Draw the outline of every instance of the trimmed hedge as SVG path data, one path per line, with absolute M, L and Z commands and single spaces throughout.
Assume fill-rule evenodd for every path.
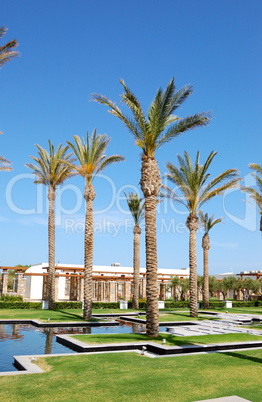
M 165 304 L 165 308 L 189 308 L 190 306 L 190 302 L 188 301 L 166 301 Z
M 1 296 L 0 301 L 0 309 L 42 309 L 42 302 L 31 302 L 15 301 L 21 298 Z M 82 309 L 82 302 L 76 301 L 66 301 L 62 302 L 55 302 L 55 310 L 74 309 Z M 262 306 L 262 300 L 252 300 L 250 301 L 232 301 L 232 307 L 240 308 L 251 307 L 258 307 Z M 92 309 L 120 309 L 120 303 L 118 302 L 92 302 Z M 165 309 L 178 308 L 190 308 L 190 301 L 165 301 Z M 210 301 L 209 305 L 211 309 L 218 309 L 225 308 L 225 301 Z M 139 309 L 146 309 L 147 305 L 146 300 L 142 299 L 139 302 Z M 128 301 L 128 308 L 131 309 L 132 305 L 132 301 Z M 199 304 L 200 308 L 203 308 L 203 300 Z
M 7 302 L 7 301 L 11 302 L 20 301 L 18 302 L 23 302 L 23 297 L 21 296 L 12 295 L 8 294 L 4 294 L 0 297 L 0 301 L 4 301 Z
M 262 306 L 262 301 L 260 300 L 253 300 L 249 301 L 233 301 L 232 304 L 233 307 L 255 307 Z
M 65 309 L 82 309 L 82 302 L 76 301 L 68 301 L 63 302 L 56 302 L 55 305 L 56 310 Z M 120 303 L 118 302 L 92 302 L 92 309 L 119 309 L 120 307 Z
M 6 301 L 0 301 L 0 309 L 42 309 L 42 303 L 40 302 Z M 55 308 L 56 310 L 73 309 L 82 309 L 82 302 L 78 302 L 70 301 L 68 302 L 56 302 L 55 304 Z M 98 302 L 93 302 L 92 304 L 92 308 L 95 309 L 118 309 L 121 307 L 120 306 L 119 302 L 110 302 L 106 303 Z
M 210 302 L 209 303 L 209 308 L 212 309 L 220 309 L 225 307 L 225 301 L 212 301 Z M 199 306 L 202 310 L 204 307 L 204 302 L 202 301 L 199 302 Z
M 40 302 L 20 302 L 4 301 L 0 301 L 0 309 L 41 309 L 42 307 L 42 303 Z

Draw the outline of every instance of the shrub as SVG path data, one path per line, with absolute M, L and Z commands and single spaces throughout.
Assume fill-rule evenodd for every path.
M 165 308 L 189 308 L 190 306 L 190 305 L 189 301 L 184 301 L 180 300 L 182 301 L 166 301 L 165 304 Z
M 10 294 L 5 294 L 4 296 L 4 294 L 0 297 L 0 301 L 5 301 L 14 302 L 18 301 L 21 302 L 23 301 L 23 297 L 22 296 L 18 296 Z
M 17 301 L 11 302 L 13 301 L 0 301 L 0 309 L 41 309 L 42 307 L 42 306 L 41 302 L 29 302 Z

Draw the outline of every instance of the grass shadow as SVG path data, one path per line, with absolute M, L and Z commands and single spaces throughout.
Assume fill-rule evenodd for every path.
M 65 316 L 70 318 L 74 317 L 72 318 L 77 318 L 78 321 L 81 321 L 86 322 L 82 316 L 78 314 L 69 312 L 70 311 L 59 310 L 55 310 L 58 312 L 63 316 L 65 317 Z M 94 322 L 103 321 L 92 317 L 88 322 Z
M 228 353 L 220 353 L 222 354 L 233 357 L 238 358 L 244 360 L 249 360 L 255 363 L 259 363 L 260 364 L 262 363 L 262 359 L 260 358 L 255 357 L 242 354 L 243 353 L 230 352 L 226 352 Z

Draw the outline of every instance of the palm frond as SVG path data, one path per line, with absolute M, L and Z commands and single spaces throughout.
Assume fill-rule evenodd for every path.
M 201 225 L 206 233 L 210 233 L 208 232 L 217 224 L 221 222 L 223 223 L 223 217 L 215 219 L 214 220 L 214 215 L 209 216 L 208 213 L 204 214 L 202 210 L 199 210 L 198 213 L 200 220 Z
M 236 169 L 229 169 L 219 175 L 214 179 L 212 179 L 207 185 L 206 182 L 209 177 L 208 169 L 216 153 L 217 152 L 212 151 L 203 165 L 200 164 L 200 151 L 197 152 L 195 163 L 193 164 L 188 153 L 185 150 L 184 156 L 178 155 L 179 168 L 169 162 L 165 165 L 169 174 L 165 175 L 169 181 L 178 186 L 179 191 L 183 194 L 183 201 L 180 195 L 176 193 L 175 196 L 169 190 L 168 195 L 174 200 L 180 199 L 180 202 L 188 209 L 191 214 L 196 214 L 203 204 L 215 196 L 221 194 L 228 189 L 237 186 L 239 182 L 238 174 Z M 206 216 L 200 213 L 200 217 L 204 223 Z
M 135 225 L 139 225 L 144 218 L 145 210 L 145 201 L 141 198 L 139 198 L 138 194 L 135 194 L 131 192 L 128 195 L 124 192 L 130 212 L 134 220 Z
M 196 114 L 182 119 L 180 119 L 174 124 L 169 127 L 166 132 L 164 132 L 158 140 L 157 142 L 156 149 L 160 148 L 163 144 L 170 142 L 172 139 L 185 132 L 189 130 L 191 130 L 195 128 L 205 126 L 209 124 L 211 120 L 211 116 L 210 113 L 205 112 L 205 113 Z
M 80 175 L 84 177 L 88 183 L 91 183 L 95 176 L 104 169 L 111 164 L 125 160 L 121 155 L 113 155 L 109 157 L 106 157 L 105 153 L 110 141 L 110 139 L 105 134 L 103 135 L 98 134 L 95 128 L 90 138 L 89 134 L 87 130 L 87 137 L 86 141 L 75 135 L 74 137 L 76 145 L 75 145 L 68 141 L 68 145 L 72 150 L 76 157 L 78 161 L 79 165 L 75 167 L 76 172 Z
M 148 112 L 148 118 L 144 113 L 140 103 L 135 95 L 132 93 L 123 80 L 119 80 L 124 88 L 124 92 L 121 96 L 121 102 L 127 106 L 132 114 L 131 118 L 124 114 L 114 102 L 105 96 L 96 94 L 92 94 L 92 99 L 97 102 L 105 105 L 109 108 L 109 112 L 116 116 L 125 124 L 134 137 L 136 145 L 142 149 L 144 154 L 153 157 L 156 150 L 160 148 L 163 144 L 167 143 L 182 133 L 195 128 L 208 125 L 211 119 L 210 113 L 200 113 L 182 119 L 172 113 L 191 95 L 193 89 L 190 84 L 176 91 L 173 77 L 163 92 L 160 87 L 157 92 L 155 97 L 151 103 Z
M 109 107 L 109 113 L 110 113 L 119 118 L 127 127 L 136 140 L 143 140 L 143 136 L 140 128 L 138 126 L 137 128 L 137 123 L 132 119 L 125 115 L 119 108 L 116 104 L 106 97 L 102 95 L 97 94 L 93 93 L 92 96 L 93 101 L 95 101 L 101 104 L 103 104 Z
M 96 173 L 96 174 L 99 173 L 105 169 L 109 166 L 115 163 L 120 162 L 125 160 L 125 158 L 123 156 L 119 155 L 112 155 L 112 156 L 105 158 L 102 162 L 98 167 Z
M 74 170 L 74 162 L 75 160 L 72 153 L 67 153 L 68 149 L 68 146 L 62 146 L 62 144 L 59 144 L 55 152 L 53 145 L 49 139 L 49 152 L 36 143 L 36 147 L 38 152 L 38 157 L 32 156 L 31 157 L 36 164 L 28 163 L 25 166 L 31 169 L 36 178 L 34 182 L 38 184 L 43 184 L 49 187 L 55 188 L 74 175 L 73 168 Z
M 15 57 L 19 56 L 19 52 L 18 52 L 14 50 L 18 45 L 16 39 L 7 43 L 3 46 L 0 46 L 0 68 L 5 64 Z M 4 36 L 8 29 L 2 26 L 3 27 L 0 27 L 0 39 Z
M 260 193 L 254 189 L 255 188 L 245 186 L 241 186 L 241 191 L 248 193 L 252 201 L 254 201 L 258 208 L 260 212 L 261 214 L 262 212 L 262 193 Z

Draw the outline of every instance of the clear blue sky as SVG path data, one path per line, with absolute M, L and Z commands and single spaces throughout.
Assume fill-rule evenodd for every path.
M 191 0 L 95 1 L 85 0 L 69 1 L 1 0 L 1 24 L 9 29 L 1 44 L 17 37 L 21 56 L 4 66 L 0 72 L 1 98 L 0 118 L 1 142 L 1 154 L 13 162 L 13 172 L 1 173 L 0 185 L 1 265 L 30 264 L 48 261 L 46 194 L 35 185 L 25 164 L 36 152 L 35 143 L 47 148 L 49 138 L 56 145 L 71 140 L 73 135 L 84 136 L 96 127 L 99 133 L 108 135 L 112 138 L 107 154 L 119 153 L 126 157 L 126 161 L 105 171 L 105 177 L 97 178 L 94 184 L 97 195 L 94 204 L 95 216 L 94 265 L 105 265 L 118 261 L 123 266 L 132 266 L 132 225 L 123 200 L 123 190 L 139 189 L 140 171 L 140 153 L 129 133 L 117 119 L 108 113 L 105 107 L 90 101 L 90 93 L 103 93 L 118 103 L 121 90 L 119 79 L 123 78 L 147 109 L 159 86 L 164 87 L 175 74 L 177 89 L 190 82 L 195 88 L 194 93 L 178 112 L 182 117 L 196 112 L 211 110 L 214 116 L 210 126 L 182 135 L 156 154 L 161 173 L 165 174 L 165 161 L 177 162 L 177 155 L 187 150 L 193 158 L 199 148 L 203 161 L 213 149 L 218 151 L 211 170 L 212 176 L 228 168 L 237 168 L 248 181 L 248 163 L 261 161 L 261 82 L 262 4 L 260 0 Z M 261 269 L 262 252 L 258 212 L 245 201 L 246 195 L 236 191 L 225 196 L 210 202 L 204 210 L 217 216 L 225 216 L 224 223 L 217 226 L 211 232 L 210 274 L 247 269 Z M 82 196 L 84 183 L 80 177 L 65 184 L 57 198 L 56 262 L 83 264 L 83 236 L 84 204 Z M 188 267 L 188 235 L 184 226 L 187 214 L 180 208 L 177 212 L 162 203 L 158 215 L 158 265 L 162 268 Z M 198 273 L 202 271 L 201 232 L 198 237 Z M 145 266 L 144 232 L 141 237 L 141 266 Z M 70 216 L 58 206 L 71 211 Z

